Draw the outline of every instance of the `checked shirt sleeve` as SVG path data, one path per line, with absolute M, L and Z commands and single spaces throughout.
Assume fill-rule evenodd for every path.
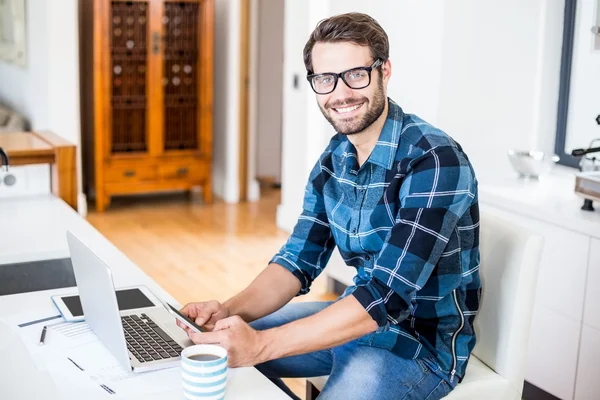
M 384 326 L 388 320 L 398 323 L 407 318 L 412 312 L 414 295 L 426 284 L 443 252 L 444 252 L 461 216 L 468 211 L 473 202 L 476 182 L 469 164 L 464 155 L 450 145 L 431 149 L 423 155 L 411 161 L 399 191 L 400 207 L 393 227 L 389 233 L 373 267 L 372 278 L 368 284 L 357 287 L 353 294 L 379 326 Z M 461 275 L 459 265 L 454 273 Z
M 287 242 L 273 258 L 270 262 L 279 264 L 289 270 L 300 282 L 302 286 L 299 294 L 307 294 L 313 281 L 320 274 L 327 263 L 335 246 L 335 242 L 330 229 L 323 198 L 323 188 L 326 177 L 321 171 L 321 163 L 317 162 L 310 175 L 306 186 L 302 213 L 299 217 L 292 233 Z

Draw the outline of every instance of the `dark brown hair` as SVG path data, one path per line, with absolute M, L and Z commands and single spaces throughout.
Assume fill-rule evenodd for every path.
M 332 16 L 319 22 L 311 35 L 304 48 L 304 61 L 307 71 L 312 72 L 312 50 L 316 42 L 351 42 L 360 45 L 369 47 L 373 60 L 380 59 L 385 62 L 389 56 L 389 45 L 388 36 L 378 22 L 368 15 L 354 12 Z

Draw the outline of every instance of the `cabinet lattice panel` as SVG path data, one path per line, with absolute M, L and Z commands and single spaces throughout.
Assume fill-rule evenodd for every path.
M 112 95 L 111 99 L 112 113 L 112 153 L 119 153 L 147 151 L 146 128 L 146 76 L 147 54 L 148 16 L 148 2 L 124 2 L 112 1 L 111 6 L 110 31 L 110 40 L 112 76 L 111 83 Z
M 197 135 L 198 129 L 198 122 L 197 118 L 198 110 L 198 25 L 200 9 L 198 3 L 173 3 L 167 2 L 165 6 L 163 21 L 165 26 L 164 75 L 163 79 L 165 116 L 164 121 L 164 146 L 166 150 L 198 149 Z

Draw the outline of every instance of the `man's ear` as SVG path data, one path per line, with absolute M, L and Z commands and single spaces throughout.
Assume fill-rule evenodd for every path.
M 381 72 L 383 77 L 384 83 L 387 83 L 391 77 L 392 71 L 392 65 L 390 60 L 389 58 L 382 64 L 381 68 Z

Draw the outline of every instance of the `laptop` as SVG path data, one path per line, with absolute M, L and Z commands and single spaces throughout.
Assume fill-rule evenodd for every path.
M 183 329 L 177 326 L 175 318 L 169 313 L 165 307 L 156 305 L 139 309 L 119 310 L 111 270 L 105 262 L 71 232 L 67 231 L 66 235 L 75 277 L 86 322 L 109 352 L 128 370 L 135 372 L 146 372 L 180 365 L 180 356 L 182 349 L 193 344 Z

